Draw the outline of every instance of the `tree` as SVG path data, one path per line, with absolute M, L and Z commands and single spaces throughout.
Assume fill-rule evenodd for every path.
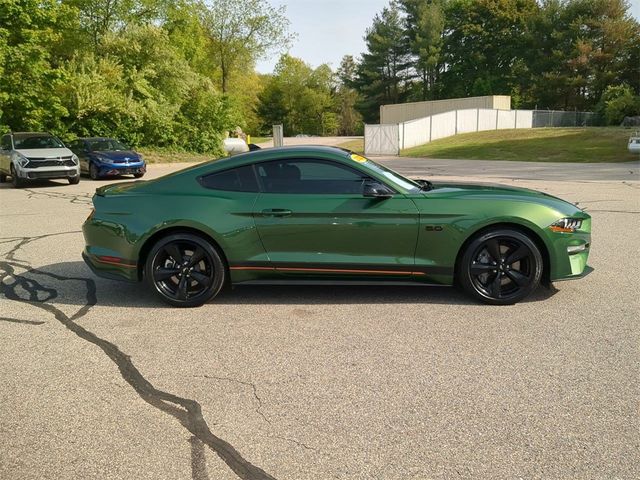
M 275 68 L 274 75 L 268 80 L 264 90 L 259 96 L 258 113 L 264 122 L 263 127 L 266 131 L 274 124 L 282 123 L 286 135 L 294 135 L 300 133 L 322 135 L 331 135 L 336 133 L 339 127 L 335 107 L 335 103 L 333 95 L 335 88 L 335 80 L 333 72 L 327 65 L 322 65 L 314 70 L 300 59 L 285 54 L 280 59 Z
M 353 87 L 357 73 L 357 65 L 354 59 L 351 55 L 345 55 L 341 61 L 340 67 L 337 72 L 338 86 L 335 94 L 337 111 L 338 131 L 339 134 L 348 136 L 360 134 L 363 128 L 361 115 L 357 111 L 355 107 L 359 100 L 358 92 Z
M 201 19 L 210 43 L 209 48 L 220 70 L 222 92 L 227 92 L 229 76 L 240 66 L 248 66 L 252 67 L 256 60 L 271 51 L 280 51 L 287 48 L 293 37 L 288 32 L 289 22 L 285 15 L 285 7 L 274 8 L 265 0 L 212 0 L 207 4 L 202 4 L 201 13 Z
M 0 122 L 15 130 L 52 130 L 63 131 L 64 127 L 60 119 L 67 113 L 56 90 L 65 83 L 63 72 L 57 67 L 55 54 L 64 42 L 63 34 L 68 31 L 74 31 L 77 20 L 77 11 L 54 0 L 3 0 L 0 10 L 0 57 L 2 61 L 0 81 L 0 111 L 2 115 Z
M 402 15 L 397 2 L 392 1 L 388 7 L 383 8 L 382 12 L 374 17 L 373 24 L 366 32 L 365 39 L 367 50 L 363 55 L 358 67 L 357 76 L 355 83 L 363 98 L 357 107 L 367 122 L 377 119 L 379 115 L 379 105 L 387 103 L 397 103 L 404 98 L 404 88 L 409 77 L 410 58 L 408 38 L 404 28 Z
M 486 95 L 508 95 L 526 83 L 532 34 L 531 27 L 531 19 L 535 17 L 539 8 L 535 0 L 455 0 L 449 4 L 445 28 L 444 57 L 446 68 L 442 75 L 443 93 L 445 97 L 456 97 Z
M 444 68 L 444 63 L 442 52 L 444 36 L 446 0 L 400 0 L 400 6 L 406 14 L 406 28 L 411 52 L 413 56 L 413 64 L 419 79 L 419 94 L 416 99 L 423 100 L 438 98 L 437 90 L 439 77 Z
M 608 86 L 603 94 L 598 106 L 599 113 L 604 116 L 605 124 L 612 125 L 620 125 L 626 116 L 635 116 L 640 115 L 640 96 L 634 94 L 631 88 L 627 85 Z
M 572 0 L 564 3 L 559 0 L 546 0 L 542 5 L 540 17 L 537 21 L 535 40 L 532 50 L 538 53 L 533 62 L 532 95 L 541 106 L 552 108 L 567 108 L 590 109 L 598 102 L 607 86 L 628 83 L 636 92 L 640 92 L 640 76 L 638 72 L 640 45 L 640 25 L 628 15 L 629 4 L 623 0 Z

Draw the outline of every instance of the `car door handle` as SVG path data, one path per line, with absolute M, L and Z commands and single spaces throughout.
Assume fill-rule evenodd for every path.
M 264 209 L 266 210 L 262 210 L 262 215 L 265 216 L 281 217 L 288 216 L 292 214 L 292 211 L 287 209 Z

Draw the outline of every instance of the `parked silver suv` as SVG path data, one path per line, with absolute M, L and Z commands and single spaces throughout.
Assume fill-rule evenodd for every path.
M 68 179 L 70 184 L 77 184 L 80 180 L 80 170 L 78 157 L 57 138 L 49 133 L 14 132 L 1 136 L 0 141 L 0 182 L 5 182 L 7 177 L 11 177 L 14 187 L 18 188 L 24 185 L 28 180 L 45 179 Z

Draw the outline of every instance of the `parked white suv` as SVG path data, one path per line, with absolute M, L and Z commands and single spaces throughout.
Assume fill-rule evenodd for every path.
M 80 169 L 78 157 L 70 150 L 56 137 L 48 133 L 13 132 L 2 136 L 0 140 L 0 182 L 5 182 L 7 177 L 11 177 L 14 187 L 18 188 L 24 185 L 28 180 L 47 179 L 67 179 L 70 184 L 77 184 L 80 180 Z

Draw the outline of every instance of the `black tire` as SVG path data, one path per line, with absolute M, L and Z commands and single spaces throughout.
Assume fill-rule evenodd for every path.
M 68 180 L 69 184 L 74 185 L 79 184 L 80 180 L 80 175 L 75 176 L 77 177 L 68 177 Z
M 19 177 L 18 176 L 15 171 L 13 164 L 12 164 L 10 168 L 12 183 L 13 187 L 16 188 L 22 188 L 25 184 L 24 180 Z
M 226 270 L 224 262 L 220 254 L 210 243 L 200 236 L 186 233 L 170 235 L 159 240 L 153 247 L 149 253 L 145 264 L 145 278 L 151 288 L 164 302 L 176 307 L 196 307 L 205 303 L 219 293 L 226 280 Z
M 1 174 L 0 172 L 0 183 L 5 183 L 6 181 L 7 176 L 5 174 Z
M 517 230 L 503 228 L 486 231 L 474 238 L 467 246 L 458 265 L 457 279 L 461 287 L 474 298 L 484 303 L 496 305 L 505 305 L 514 304 L 525 298 L 537 288 L 541 280 L 543 269 L 543 260 L 539 249 L 533 240 L 523 233 Z
M 94 163 L 90 163 L 89 168 L 89 175 L 92 180 L 97 180 L 100 178 L 99 173 L 99 171 L 97 167 Z
M 144 173 L 136 173 L 132 175 L 137 179 L 142 178 L 144 175 Z

